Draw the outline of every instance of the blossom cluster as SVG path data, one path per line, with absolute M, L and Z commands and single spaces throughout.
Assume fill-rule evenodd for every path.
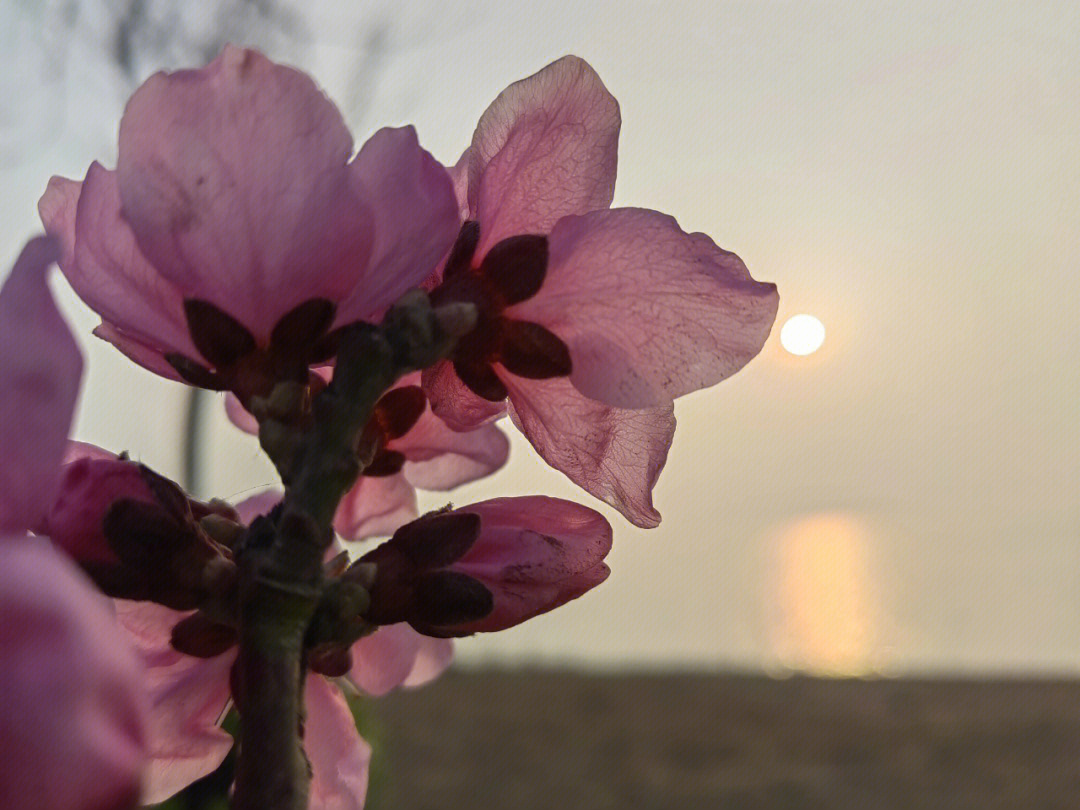
M 22 672 L 48 668 L 47 656 L 79 658 L 79 674 L 12 685 L 5 665 L 0 683 L 49 711 L 33 721 L 45 734 L 87 701 L 86 728 L 57 732 L 49 786 L 33 783 L 46 767 L 7 772 L 39 751 L 12 737 L 0 787 L 5 807 L 115 808 L 160 801 L 218 767 L 234 742 L 219 726 L 234 701 L 246 723 L 244 597 L 253 586 L 244 561 L 280 540 L 297 521 L 293 499 L 319 457 L 315 437 L 352 380 L 376 379 L 344 349 L 360 335 L 383 334 L 395 368 L 347 440 L 348 477 L 326 531 L 303 641 L 304 754 L 311 771 L 311 808 L 361 808 L 371 750 L 356 732 L 345 692 L 379 694 L 432 680 L 451 662 L 452 637 L 505 629 L 570 601 L 606 580 L 613 531 L 604 516 L 586 506 L 540 495 L 505 497 L 419 515 L 415 488 L 444 492 L 495 472 L 506 462 L 509 444 L 498 422 L 506 415 L 545 462 L 640 527 L 660 523 L 651 497 L 674 434 L 673 400 L 733 375 L 760 351 L 778 305 L 775 286 L 753 280 L 740 258 L 656 210 L 612 207 L 621 116 L 616 101 L 587 62 L 568 56 L 504 90 L 485 111 L 459 161 L 446 168 L 421 147 L 413 127 L 380 129 L 357 150 L 339 112 L 308 76 L 251 51 L 229 46 L 206 68 L 155 74 L 134 93 L 121 120 L 116 169 L 93 163 L 81 181 L 53 177 L 38 206 L 48 237 L 30 243 L 0 297 L 0 379 L 4 384 L 0 502 L 7 566 L 0 566 L 0 601 L 7 615 L 39 615 L 4 646 L 28 658 Z M 50 299 L 43 275 L 53 259 L 78 295 L 102 318 L 95 332 L 145 369 L 181 383 L 225 393 L 225 408 L 236 426 L 255 434 L 282 474 L 283 487 L 236 504 L 199 500 L 130 457 L 66 440 L 81 371 L 78 351 Z M 401 343 L 424 312 L 430 351 Z

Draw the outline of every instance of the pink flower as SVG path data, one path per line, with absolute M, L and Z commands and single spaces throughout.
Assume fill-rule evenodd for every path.
M 367 430 L 367 438 L 376 442 L 379 449 L 373 461 L 340 503 L 334 523 L 335 530 L 350 541 L 388 534 L 418 515 L 415 488 L 438 491 L 445 491 L 491 474 L 503 466 L 508 458 L 509 444 L 504 433 L 493 424 L 484 424 L 468 431 L 453 430 L 430 410 L 426 396 L 419 386 L 421 375 L 417 372 L 406 375 L 379 400 Z M 258 433 L 258 423 L 231 394 L 226 400 L 227 413 L 235 425 L 250 433 Z M 332 369 L 317 370 L 328 381 Z
M 38 206 L 46 228 L 63 241 L 60 267 L 78 294 L 103 318 L 97 333 L 150 370 L 208 388 L 235 390 L 246 403 L 251 395 L 265 395 L 281 378 L 307 382 L 307 367 L 334 354 L 330 330 L 355 321 L 377 319 L 401 294 L 423 281 L 446 250 L 457 227 L 456 202 L 446 173 L 418 144 L 412 127 L 379 130 L 351 160 L 353 143 L 337 109 L 304 73 L 272 63 L 257 52 L 229 46 L 205 69 L 155 74 L 134 93 L 121 120 L 117 169 L 111 172 L 94 162 L 82 183 L 54 177 Z
M 26 536 L 27 528 L 38 525 L 53 495 L 78 390 L 83 360 L 49 293 L 44 272 L 55 257 L 55 247 L 48 239 L 35 239 L 27 245 L 0 293 L 0 508 L 0 690 L 0 806 L 16 810 L 117 810 L 137 804 L 145 754 L 145 698 L 138 661 L 117 627 L 107 602 L 75 567 L 44 538 Z
M 672 399 L 718 382 L 736 372 L 758 353 L 769 333 L 777 308 L 776 286 L 753 281 L 739 257 L 717 247 L 705 234 L 685 234 L 671 217 L 645 209 L 609 209 L 614 187 L 620 115 L 617 103 L 585 61 L 568 56 L 504 90 L 481 117 L 470 146 L 452 172 L 465 225 L 438 275 L 428 282 L 434 301 L 472 301 L 481 312 L 477 329 L 459 343 L 452 357 L 424 372 L 424 384 L 436 414 L 461 429 L 499 416 L 505 410 L 546 461 L 641 526 L 655 526 L 659 521 L 650 493 L 666 457 L 674 428 Z
M 233 738 L 219 727 L 231 703 L 229 677 L 236 655 L 235 647 L 206 659 L 178 652 L 171 644 L 172 629 L 187 615 L 148 602 L 119 602 L 116 607 L 121 624 L 128 630 L 145 665 L 152 702 L 149 740 L 150 766 L 143 802 L 160 802 L 217 768 L 233 745 Z M 342 691 L 321 675 L 308 673 L 305 697 L 307 713 L 303 743 L 312 767 L 311 810 L 362 809 L 371 750 L 358 733 Z M 436 677 L 450 663 L 451 649 L 449 640 L 424 638 L 406 625 L 385 627 L 355 643 L 351 649 L 353 664 L 345 679 L 369 694 L 381 695 L 398 686 L 419 686 Z
M 144 663 L 152 702 L 149 739 L 150 766 L 143 802 L 160 802 L 218 767 L 234 743 L 232 737 L 219 726 L 230 706 L 230 672 L 236 657 L 234 638 L 227 633 L 199 638 L 181 632 L 180 623 L 196 614 L 175 611 L 152 603 L 117 601 L 119 622 L 128 631 Z M 359 735 L 344 695 L 330 680 L 312 671 L 306 679 L 304 745 L 312 770 L 310 810 L 362 810 L 371 749 Z M 400 686 L 417 687 L 437 677 L 452 661 L 452 643 L 447 639 L 426 638 L 404 624 L 384 627 L 354 643 L 349 651 L 352 662 L 343 680 L 365 693 L 378 696 Z M 278 493 L 262 493 L 236 506 L 239 518 L 246 524 L 277 502 Z M 199 657 L 179 651 L 177 647 L 202 646 Z
M 503 630 L 558 607 L 603 582 L 610 572 L 603 560 L 611 549 L 612 528 L 600 514 L 583 506 L 547 496 L 492 499 L 452 511 L 432 513 L 399 529 L 389 541 L 362 557 L 354 570 L 361 572 L 369 564 L 376 565 L 368 619 L 376 623 L 409 622 L 416 630 L 431 636 L 456 636 Z

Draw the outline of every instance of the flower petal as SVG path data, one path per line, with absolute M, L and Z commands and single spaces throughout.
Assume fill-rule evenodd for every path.
M 49 181 L 46 190 L 38 202 L 38 212 L 47 233 L 60 243 L 59 265 L 66 274 L 68 266 L 73 262 L 75 238 L 76 211 L 83 184 L 79 181 L 72 180 L 58 176 L 52 176 Z
M 503 372 L 501 376 L 510 391 L 510 416 L 544 460 L 591 494 L 617 509 L 635 525 L 650 528 L 659 524 L 660 516 L 652 504 L 652 490 L 666 460 L 675 429 L 675 420 L 672 406 L 650 409 L 626 410 L 613 408 L 583 397 L 566 378 L 546 380 L 526 380 Z
M 92 444 L 73 440 L 69 440 L 66 445 L 62 460 L 62 464 L 68 464 L 81 459 L 102 460 L 114 460 L 118 458 L 116 454 Z
M 481 238 L 477 255 L 482 258 L 489 248 L 504 238 L 518 234 L 549 232 L 561 217 L 608 207 L 614 188 L 620 116 L 618 105 L 592 68 L 578 57 L 566 56 L 504 90 L 483 114 L 475 131 L 469 153 L 469 205 L 473 218 L 481 222 Z
M 106 807 L 132 806 L 137 798 L 145 759 L 146 698 L 139 661 L 115 621 L 107 601 L 91 585 L 88 580 L 42 538 L 0 536 L 0 614 L 4 619 L 0 637 L 0 695 L 0 795 L 7 810 L 99 810 Z
M 422 386 L 429 399 L 433 413 L 449 425 L 452 429 L 460 431 L 470 431 L 479 426 L 497 419 L 507 411 L 505 402 L 494 402 L 482 399 L 467 388 L 457 375 L 450 361 L 440 361 L 422 372 Z
M 586 396 L 622 408 L 658 407 L 685 393 L 714 385 L 739 370 L 761 350 L 775 319 L 778 300 L 775 284 L 754 281 L 739 257 L 716 246 L 706 234 L 682 232 L 674 218 L 646 209 L 618 209 L 562 219 L 549 236 L 550 260 L 543 288 L 535 297 L 507 310 L 506 316 L 544 324 L 568 344 L 573 361 L 572 384 Z
M 228 46 L 204 69 L 155 74 L 138 89 L 129 102 L 120 126 L 118 176 L 124 213 L 146 258 L 187 297 L 208 301 L 233 316 L 265 343 L 278 319 L 298 305 L 313 298 L 343 299 L 358 281 L 371 247 L 371 215 L 351 184 L 346 166 L 353 143 L 338 111 L 306 74 L 275 64 L 256 52 Z
M 160 802 L 217 768 L 233 745 L 233 738 L 218 726 L 230 699 L 229 674 L 235 655 L 235 650 L 208 660 L 183 655 L 170 646 L 170 637 L 173 626 L 188 614 L 174 611 L 148 602 L 130 602 L 116 600 L 117 619 L 130 635 L 146 667 L 145 681 L 151 694 L 149 745 L 151 760 L 143 801 L 148 804 Z
M 280 490 L 271 488 L 250 496 L 234 505 L 241 522 L 247 527 L 255 518 L 268 513 L 282 500 L 283 494 Z
M 340 325 L 359 320 L 375 321 L 409 289 L 420 286 L 432 272 L 455 238 L 459 229 L 458 207 L 452 184 L 444 168 L 419 146 L 414 127 L 380 129 L 366 142 L 350 165 L 353 176 L 374 214 L 374 242 L 363 280 L 337 310 L 336 324 Z
M 351 646 L 352 666 L 348 675 L 350 681 L 359 689 L 373 696 L 381 696 L 400 686 L 409 676 L 413 669 L 419 654 L 423 637 L 404 622 L 382 627 L 372 634 L 361 639 Z
M 225 401 L 225 409 L 227 417 L 236 427 L 245 432 L 254 435 L 258 435 L 259 425 L 257 419 L 248 411 L 244 407 L 238 398 L 231 392 L 226 394 Z
M 306 679 L 305 694 L 306 718 L 304 734 L 304 748 L 311 766 L 312 776 L 309 810 L 362 810 L 367 789 L 371 749 L 358 733 L 348 705 L 340 690 L 322 677 L 312 674 Z
M 108 322 L 103 322 L 91 332 L 97 337 L 110 343 L 129 359 L 146 369 L 158 375 L 177 382 L 185 382 L 173 365 L 168 362 L 160 350 L 140 340 L 130 337 Z
M 468 195 L 469 162 L 470 148 L 466 148 L 455 165 L 446 169 L 451 181 L 458 206 L 460 220 L 465 220 L 469 218 Z
M 404 454 L 406 461 L 403 472 L 408 482 L 419 488 L 431 490 L 447 490 L 493 473 L 505 464 L 509 453 L 509 441 L 499 427 L 489 423 L 468 431 L 454 430 L 443 420 L 436 416 L 429 405 L 405 435 L 388 443 L 387 448 Z M 396 387 L 421 385 L 421 373 L 411 373 L 402 378 Z
M 39 203 L 39 211 L 47 230 L 58 235 L 65 243 L 60 268 L 77 294 L 114 329 L 129 339 L 140 342 L 160 354 L 173 351 L 195 358 L 199 356 L 190 338 L 179 291 L 150 264 L 140 252 L 131 229 L 123 217 L 116 174 L 95 162 L 90 167 L 77 195 L 73 196 L 74 182 L 53 177 Z M 103 337 L 111 342 L 113 333 L 107 332 Z
M 36 525 L 51 503 L 58 481 L 60 462 L 65 450 L 82 371 L 82 356 L 48 289 L 46 271 L 59 253 L 55 240 L 44 237 L 31 240 L 23 249 L 0 293 L 0 429 L 0 532 L 19 532 Z
M 423 636 L 412 670 L 402 683 L 402 687 L 413 688 L 425 685 L 441 675 L 452 663 L 454 652 L 453 640 L 445 638 L 434 638 Z
M 388 535 L 405 523 L 417 517 L 418 513 L 415 491 L 402 474 L 379 477 L 369 477 L 361 476 L 339 504 L 333 524 L 336 531 L 348 540 L 361 540 L 369 537 Z

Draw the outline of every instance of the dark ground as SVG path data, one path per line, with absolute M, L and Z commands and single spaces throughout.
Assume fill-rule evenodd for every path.
M 1080 808 L 1080 682 L 775 679 L 752 676 L 602 676 L 525 672 L 450 674 L 424 689 L 402 692 L 368 704 L 375 717 L 376 758 L 369 810 L 753 810 L 768 808 L 848 810 L 978 810 Z

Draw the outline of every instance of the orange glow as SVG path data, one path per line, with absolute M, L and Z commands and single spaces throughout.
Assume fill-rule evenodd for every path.
M 855 517 L 840 513 L 811 515 L 786 526 L 773 538 L 774 564 L 770 571 L 770 629 L 773 648 L 781 664 L 790 669 L 828 675 L 863 675 L 873 670 L 875 653 L 879 650 L 881 612 L 871 558 L 872 533 L 866 525 Z

